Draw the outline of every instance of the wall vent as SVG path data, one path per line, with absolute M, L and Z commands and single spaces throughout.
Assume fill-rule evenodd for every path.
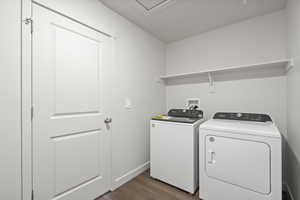
M 146 11 L 150 11 L 161 6 L 165 5 L 172 0 L 136 0 L 137 3 L 143 7 Z

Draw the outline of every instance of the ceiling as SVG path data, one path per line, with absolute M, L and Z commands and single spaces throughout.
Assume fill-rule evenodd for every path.
M 190 36 L 196 35 L 200 33 L 206 32 L 219 27 L 231 24 L 257 16 L 266 14 L 285 8 L 286 0 L 100 0 L 105 5 L 157 37 L 158 38 L 165 42 L 170 42 L 183 39 Z

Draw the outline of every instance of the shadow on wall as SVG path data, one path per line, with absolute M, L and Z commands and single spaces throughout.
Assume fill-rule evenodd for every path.
M 294 152 L 291 148 L 289 144 L 287 144 L 287 158 L 288 162 L 287 171 L 287 177 L 289 185 L 288 186 L 293 193 L 293 197 L 295 198 L 300 196 L 300 191 L 297 189 L 300 188 L 299 182 L 300 178 L 300 162 Z M 296 199 L 291 199 L 294 200 L 298 200 Z

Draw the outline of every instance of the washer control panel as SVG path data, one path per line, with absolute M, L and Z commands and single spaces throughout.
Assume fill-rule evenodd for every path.
M 170 111 L 169 109 L 168 116 L 174 117 L 178 117 L 195 118 L 203 118 L 203 111 L 199 110 L 182 109 L 171 109 Z

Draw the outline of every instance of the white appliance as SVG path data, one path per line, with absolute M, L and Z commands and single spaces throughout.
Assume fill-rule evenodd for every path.
M 171 109 L 167 116 L 162 115 L 154 117 L 151 121 L 150 146 L 150 166 L 151 164 L 150 173 L 151 177 L 155 178 L 186 191 L 190 193 L 194 193 L 198 187 L 198 171 L 199 167 L 198 162 L 198 151 L 199 153 L 198 144 L 199 139 L 198 136 L 199 126 L 203 121 L 203 115 L 202 111 L 197 110 Z
M 201 199 L 206 200 L 282 200 L 282 174 L 281 135 L 277 128 L 268 115 L 243 113 L 216 113 L 214 118 L 200 125 L 199 139 L 200 151 L 200 168 L 199 172 L 200 176 L 199 194 Z

